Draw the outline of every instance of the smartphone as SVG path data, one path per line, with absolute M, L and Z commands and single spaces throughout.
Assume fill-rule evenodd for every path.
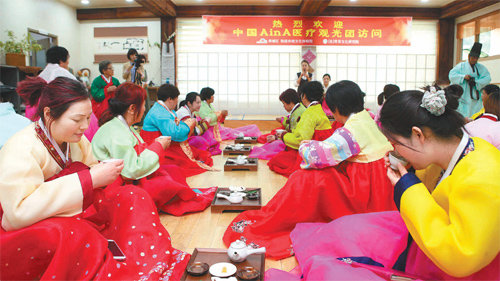
M 125 255 L 121 250 L 118 245 L 114 240 L 109 240 L 108 238 L 108 248 L 111 252 L 112 254 L 114 259 L 119 261 L 123 261 L 126 259 Z

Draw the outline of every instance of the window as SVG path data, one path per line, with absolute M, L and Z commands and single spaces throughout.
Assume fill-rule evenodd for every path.
M 300 46 L 251 46 L 229 45 L 203 45 L 203 30 L 202 19 L 193 19 L 183 18 L 177 20 L 178 35 L 177 40 L 177 57 L 178 85 L 181 95 L 179 99 L 182 100 L 187 93 L 194 91 L 199 93 L 202 88 L 207 86 L 213 88 L 216 94 L 214 105 L 216 109 L 228 109 L 233 115 L 252 114 L 271 114 L 282 115 L 286 113 L 278 98 L 280 93 L 289 88 L 296 88 L 294 77 L 300 70 Z
M 482 48 L 481 57 L 488 57 L 500 55 L 500 11 L 496 11 L 494 12 L 457 25 L 457 51 L 457 60 L 467 60 L 469 52 L 474 42 L 479 42 L 483 44 Z
M 286 113 L 278 99 L 279 94 L 288 88 L 295 88 L 296 73 L 300 71 L 301 46 L 251 46 L 229 45 L 203 45 L 203 27 L 201 18 L 197 19 L 178 18 L 177 23 L 177 58 L 178 84 L 181 95 L 180 100 L 190 91 L 199 92 L 204 86 L 212 87 L 216 93 L 214 106 L 218 109 L 228 109 L 233 114 L 266 114 L 281 115 Z M 432 83 L 435 79 L 437 38 L 437 21 L 424 21 L 418 20 L 412 22 L 411 33 L 411 46 L 316 46 L 316 65 L 313 79 L 321 81 L 323 74 L 330 73 L 333 82 L 347 79 L 356 82 L 366 94 L 366 108 L 377 109 L 376 96 L 382 91 L 385 84 L 396 84 L 403 90 L 413 90 Z
M 316 78 L 322 77 L 326 73 L 330 74 L 333 83 L 342 80 L 351 80 L 357 83 L 366 94 L 365 106 L 373 110 L 377 109 L 377 95 L 382 92 L 385 84 L 397 84 L 401 90 L 414 90 L 433 83 L 436 73 L 436 34 L 437 30 L 436 21 L 418 21 L 414 20 L 412 24 L 411 37 L 411 46 L 317 46 Z

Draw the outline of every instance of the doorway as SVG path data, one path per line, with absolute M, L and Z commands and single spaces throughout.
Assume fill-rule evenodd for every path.
M 57 45 L 57 36 L 52 34 L 40 32 L 39 30 L 29 29 L 28 28 L 28 32 L 35 41 L 42 46 L 42 50 L 31 53 L 30 58 L 30 66 L 34 66 L 43 68 L 47 65 L 46 58 L 46 51 L 51 47 Z

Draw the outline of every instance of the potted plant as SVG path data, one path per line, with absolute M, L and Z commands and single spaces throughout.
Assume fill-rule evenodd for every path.
M 26 61 L 25 57 L 29 52 L 42 50 L 42 46 L 38 44 L 32 37 L 28 32 L 22 40 L 18 40 L 14 34 L 14 32 L 10 30 L 7 31 L 8 39 L 4 41 L 0 41 L 0 49 L 2 49 L 5 54 L 6 58 L 6 64 L 10 65 L 19 66 L 26 66 Z

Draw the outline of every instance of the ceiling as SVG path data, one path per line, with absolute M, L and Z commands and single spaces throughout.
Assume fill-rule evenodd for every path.
M 357 0 L 353 2 L 350 0 L 332 0 L 329 6 L 360 6 L 383 7 L 414 7 L 437 8 L 444 6 L 454 1 L 455 0 L 427 0 L 426 2 L 422 2 L 422 0 L 394 0 L 390 1 L 384 0 Z M 302 0 L 170 0 L 179 6 L 213 5 L 277 5 L 298 6 L 301 4 Z M 90 0 L 88 5 L 81 4 L 81 0 L 59 0 L 59 1 L 77 9 L 96 8 L 107 8 L 130 7 L 141 7 L 135 1 L 131 2 L 127 2 L 124 0 Z

